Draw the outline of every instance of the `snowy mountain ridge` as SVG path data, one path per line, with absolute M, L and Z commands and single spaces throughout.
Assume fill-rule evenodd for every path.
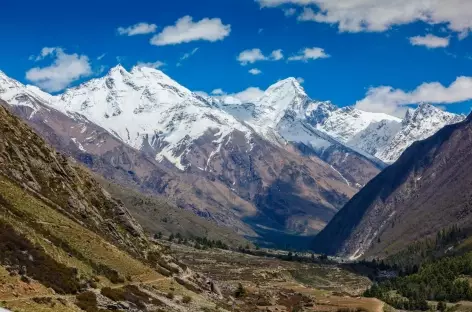
M 386 114 L 365 112 L 352 107 L 339 108 L 329 102 L 312 101 L 295 77 L 281 80 L 269 87 L 260 98 L 246 104 L 234 97 L 206 97 L 193 92 L 181 85 L 159 70 L 143 67 L 135 67 L 129 72 L 119 64 L 110 70 L 104 77 L 93 79 L 53 97 L 33 86 L 26 86 L 0 72 L 0 98 L 13 105 L 35 106 L 32 98 L 69 115 L 79 114 L 108 131 L 133 148 L 154 153 L 158 160 L 166 159 L 183 171 L 189 164 L 183 160 L 191 144 L 201 137 L 211 135 L 215 147 L 212 154 L 217 153 L 227 137 L 235 131 L 243 133 L 250 147 L 252 135 L 257 134 L 275 144 L 283 146 L 288 142 L 310 146 L 320 155 L 334 146 L 370 157 L 376 157 L 385 162 L 392 162 L 414 141 L 428 137 L 448 123 L 459 121 L 464 118 L 435 108 L 421 113 L 412 113 L 403 120 Z
M 415 142 L 428 138 L 447 125 L 459 122 L 465 119 L 465 115 L 458 115 L 444 111 L 432 105 L 424 103 L 420 105 L 415 109 L 408 109 L 405 118 L 401 119 L 387 114 L 366 112 L 352 107 L 339 108 L 328 102 L 323 102 L 309 113 L 308 120 L 311 125 L 335 138 L 341 142 L 357 150 L 362 151 L 379 159 L 388 164 L 395 162 L 405 150 Z
M 408 110 L 405 117 L 402 122 L 400 131 L 396 132 L 385 146 L 380 145 L 377 151 L 374 155 L 387 163 L 392 163 L 400 157 L 403 151 L 417 141 L 425 139 L 433 135 L 439 130 L 445 126 L 463 121 L 467 116 L 453 114 L 442 110 L 430 104 L 423 103 L 414 110 Z

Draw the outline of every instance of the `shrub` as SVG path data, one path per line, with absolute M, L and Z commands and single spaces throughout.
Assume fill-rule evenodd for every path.
M 192 301 L 192 297 L 188 296 L 184 296 L 182 302 L 185 304 L 187 304 L 191 302 Z
M 245 296 L 246 296 L 247 292 L 243 285 L 240 283 L 239 283 L 235 293 L 235 297 L 237 298 L 241 298 Z
M 83 310 L 87 312 L 97 312 L 99 311 L 97 307 L 97 299 L 95 293 L 91 292 L 92 291 L 87 291 L 76 296 L 77 302 L 77 306 Z
M 0 261 L 4 263 L 10 263 L 21 267 L 24 266 L 26 271 L 30 277 L 40 282 L 46 286 L 51 288 L 58 293 L 67 294 L 65 293 L 74 294 L 80 291 L 83 285 L 77 275 L 77 269 L 68 267 L 63 264 L 58 262 L 50 256 L 39 246 L 34 245 L 22 235 L 16 232 L 14 228 L 7 224 L 0 222 Z M 35 261 L 29 261 L 30 255 Z
M 124 291 L 121 289 L 113 289 L 109 287 L 106 287 L 101 290 L 101 294 L 110 299 L 114 301 L 124 301 L 125 299 Z

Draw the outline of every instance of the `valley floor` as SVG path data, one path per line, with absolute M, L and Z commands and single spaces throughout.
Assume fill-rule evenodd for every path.
M 235 299 L 233 305 L 236 311 L 360 311 L 379 312 L 383 311 L 383 303 L 376 299 L 359 297 L 371 283 L 369 279 L 347 271 L 334 264 L 303 263 L 295 261 L 284 261 L 269 257 L 261 257 L 230 251 L 217 249 L 199 250 L 187 246 L 172 244 L 171 253 L 194 270 L 203 273 L 219 283 L 222 292 L 225 298 L 234 297 L 240 283 L 246 291 L 245 295 Z

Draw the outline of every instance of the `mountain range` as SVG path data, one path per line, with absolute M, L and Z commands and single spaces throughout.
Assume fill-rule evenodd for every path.
M 445 112 L 429 104 L 422 104 L 415 110 L 409 110 L 404 119 L 381 113 L 364 112 L 354 107 L 340 108 L 330 103 L 310 99 L 298 81 L 293 78 L 282 80 L 269 87 L 260 98 L 245 102 L 231 96 L 209 97 L 185 88 L 159 70 L 143 67 L 135 67 L 129 72 L 119 65 L 110 70 L 104 77 L 93 79 L 57 95 L 50 95 L 33 86 L 26 86 L 0 72 L 0 99 L 5 101 L 13 112 L 22 118 L 59 151 L 73 157 L 111 181 L 151 194 L 163 196 L 175 206 L 188 210 L 219 225 L 226 226 L 241 234 L 263 242 L 281 243 L 289 237 L 316 234 L 351 197 L 388 165 L 398 159 L 407 147 L 432 135 L 445 125 L 460 122 L 465 117 Z

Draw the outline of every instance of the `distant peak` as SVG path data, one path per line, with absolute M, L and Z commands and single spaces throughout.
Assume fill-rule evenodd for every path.
M 276 93 L 280 90 L 291 91 L 293 90 L 293 93 L 300 95 L 307 96 L 304 89 L 303 88 L 296 78 L 292 77 L 290 77 L 279 81 L 272 85 L 266 90 L 266 94 Z
M 421 103 L 417 108 L 414 115 L 416 116 L 421 115 L 427 115 L 444 114 L 448 114 L 446 115 L 452 114 L 445 111 L 431 104 L 427 103 Z
M 129 74 L 127 70 L 120 64 L 117 65 L 109 70 L 108 74 L 111 75 L 111 74 L 115 74 L 120 73 L 118 74 L 124 75 Z
M 137 65 L 133 67 L 131 71 L 132 74 L 139 73 L 152 73 L 156 74 L 165 75 L 162 71 L 153 67 L 150 67 Z
M 431 104 L 427 103 L 420 103 L 418 106 L 417 110 L 441 110 Z
M 288 77 L 288 78 L 281 80 L 274 84 L 274 86 L 278 86 L 290 84 L 294 86 L 295 87 L 299 88 L 303 90 L 303 89 L 300 83 L 296 78 L 292 77 Z

